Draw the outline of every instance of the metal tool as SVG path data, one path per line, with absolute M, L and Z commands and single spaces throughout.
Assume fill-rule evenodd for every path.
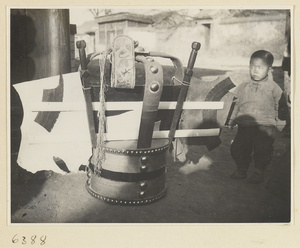
M 197 54 L 201 46 L 201 44 L 197 42 L 193 42 L 192 45 L 192 50 L 189 59 L 187 67 L 185 70 L 184 76 L 181 87 L 177 103 L 172 122 L 169 134 L 169 141 L 171 142 L 174 140 L 175 132 L 177 128 L 181 115 L 184 101 L 185 101 L 188 90 L 190 83 L 191 78 L 193 74 L 193 68 L 196 60 Z

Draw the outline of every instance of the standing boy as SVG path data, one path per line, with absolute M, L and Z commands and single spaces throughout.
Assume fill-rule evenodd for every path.
M 235 138 L 231 146 L 231 155 L 237 165 L 237 169 L 229 176 L 234 179 L 242 179 L 247 177 L 247 171 L 252 160 L 252 152 L 254 163 L 254 173 L 247 179 L 251 183 L 260 183 L 264 181 L 264 172 L 272 157 L 273 151 L 273 143 L 275 138 L 276 124 L 278 116 L 278 107 L 282 92 L 281 88 L 274 82 L 270 76 L 274 59 L 273 55 L 269 52 L 264 50 L 260 50 L 253 53 L 250 59 L 250 78 L 248 82 L 243 83 L 237 87 L 235 92 L 236 96 L 236 104 L 229 122 L 229 126 L 238 125 L 238 130 Z

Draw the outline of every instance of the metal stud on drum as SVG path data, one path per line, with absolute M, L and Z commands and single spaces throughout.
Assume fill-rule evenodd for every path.
M 106 152 L 106 158 L 102 165 L 101 170 L 97 170 L 94 165 L 90 164 L 90 178 L 87 179 L 86 187 L 89 193 L 93 196 L 110 204 L 129 205 L 135 205 L 148 204 L 160 199 L 165 195 L 167 189 L 165 180 L 166 166 L 166 156 L 168 151 L 169 145 L 168 139 L 160 139 L 156 140 L 153 140 L 151 149 L 134 149 L 136 146 L 136 141 L 122 141 L 108 142 L 105 148 Z

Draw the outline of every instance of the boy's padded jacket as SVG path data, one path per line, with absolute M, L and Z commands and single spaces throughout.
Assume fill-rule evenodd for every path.
M 282 93 L 281 88 L 271 79 L 267 78 L 263 81 L 257 82 L 250 79 L 248 82 L 245 82 L 239 85 L 234 92 L 236 97 L 236 105 L 231 118 L 236 123 L 240 125 L 248 126 L 261 125 L 272 125 L 276 126 L 276 122 L 278 115 L 278 109 L 279 101 L 281 97 Z

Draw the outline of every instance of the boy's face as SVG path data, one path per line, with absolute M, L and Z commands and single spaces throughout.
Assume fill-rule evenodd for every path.
M 271 67 L 270 67 L 260 58 L 255 58 L 250 61 L 250 75 L 252 80 L 256 81 L 260 81 L 266 78 Z

